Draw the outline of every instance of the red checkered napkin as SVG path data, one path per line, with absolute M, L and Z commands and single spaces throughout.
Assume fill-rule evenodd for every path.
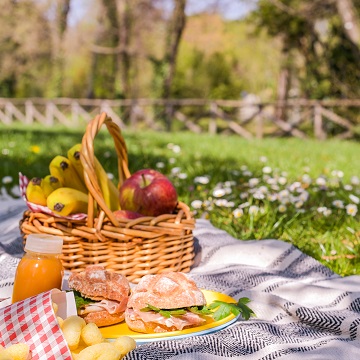
M 32 353 L 32 360 L 70 360 L 72 359 L 70 350 L 63 335 L 55 315 L 52 305 L 51 290 L 0 309 L 0 344 L 5 347 L 9 346 L 16 343 L 27 343 Z
M 74 214 L 66 217 L 62 216 L 60 216 L 52 212 L 48 207 L 32 203 L 32 202 L 27 201 L 26 194 L 26 189 L 28 185 L 29 181 L 29 180 L 26 176 L 21 173 L 19 173 L 19 186 L 21 195 L 30 210 L 34 212 L 40 212 L 51 215 L 55 217 L 60 217 L 72 220 L 82 220 L 86 218 L 88 214 Z

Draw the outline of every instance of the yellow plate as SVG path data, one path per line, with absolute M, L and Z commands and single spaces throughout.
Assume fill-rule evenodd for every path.
M 111 340 L 124 335 L 132 337 L 138 344 L 155 341 L 178 339 L 190 336 L 203 335 L 218 331 L 228 326 L 237 320 L 238 316 L 231 314 L 223 319 L 215 322 L 211 317 L 206 317 L 207 319 L 205 324 L 200 326 L 186 329 L 179 331 L 175 331 L 163 333 L 146 334 L 140 333 L 130 330 L 125 322 L 110 326 L 100 328 L 102 335 L 106 338 Z M 208 290 L 202 290 L 208 304 L 209 304 L 216 300 L 232 303 L 236 303 L 236 300 L 225 294 Z

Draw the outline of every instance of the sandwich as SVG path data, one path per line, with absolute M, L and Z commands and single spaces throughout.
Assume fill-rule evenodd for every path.
M 94 265 L 90 265 L 83 271 L 79 273 L 72 273 L 69 277 L 68 281 L 69 287 L 74 292 L 78 315 L 85 319 L 85 323 L 95 323 L 98 327 L 107 326 L 122 322 L 125 316 L 125 312 L 130 292 L 130 286 L 126 277 L 120 274 L 110 271 L 105 270 L 104 266 Z
M 125 320 L 129 328 L 134 331 L 144 333 L 158 333 L 181 330 L 201 325 L 206 322 L 205 316 L 211 313 L 206 307 L 206 300 L 203 294 L 194 281 L 188 278 L 184 273 L 178 272 L 170 272 L 154 275 L 146 275 L 140 279 L 139 283 L 133 288 L 128 302 L 125 314 Z

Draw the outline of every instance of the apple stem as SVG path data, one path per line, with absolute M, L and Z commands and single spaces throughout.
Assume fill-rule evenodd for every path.
M 143 186 L 146 186 L 147 185 L 145 175 L 143 174 L 141 174 L 143 181 Z

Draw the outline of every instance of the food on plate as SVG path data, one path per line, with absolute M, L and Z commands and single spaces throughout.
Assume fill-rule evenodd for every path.
M 118 323 L 124 320 L 125 312 L 130 292 L 130 286 L 128 281 L 125 276 L 117 273 L 105 270 L 104 266 L 94 265 L 90 265 L 83 271 L 79 273 L 72 273 L 68 280 L 69 288 L 74 291 L 78 311 L 78 315 L 85 319 L 86 323 L 94 322 L 98 327 L 106 326 Z
M 19 360 L 30 360 L 31 358 L 31 352 L 29 347 L 30 346 L 25 343 L 16 343 L 4 348 L 0 346 L 0 360 L 10 360 L 14 359 Z
M 128 303 L 125 315 L 125 320 L 129 328 L 135 331 L 145 333 L 156 333 L 180 330 L 187 328 L 199 326 L 206 322 L 204 316 L 213 313 L 206 308 L 206 300 L 203 294 L 194 281 L 188 278 L 184 273 L 178 272 L 170 272 L 154 275 L 145 275 L 135 287 L 132 291 Z
M 120 336 L 110 343 L 105 339 L 103 337 L 98 327 L 95 323 L 91 323 L 85 324 L 85 321 L 80 316 L 72 315 L 65 319 L 58 318 L 60 327 L 63 333 L 64 338 L 68 345 L 74 360 L 119 360 L 130 351 L 136 348 L 136 344 L 135 340 L 128 336 Z M 1 357 L 1 345 L 0 348 L 0 359 L 6 359 Z M 26 358 L 18 358 L 21 360 L 30 360 Z
M 176 207 L 178 200 L 177 192 L 173 184 L 166 176 L 155 170 L 151 169 L 144 169 L 136 172 L 123 182 L 120 188 L 120 203 L 121 209 L 126 210 L 134 211 L 147 216 L 155 216 L 173 213 Z
M 128 336 L 120 336 L 113 342 L 112 343 L 114 347 L 118 350 L 119 350 L 122 355 L 125 355 L 132 350 L 136 348 L 136 343 L 134 339 Z
M 117 360 L 121 359 L 122 355 L 120 351 L 114 347 L 111 343 L 104 343 L 106 342 L 88 346 L 82 350 L 78 354 L 72 353 L 74 360 Z
M 81 332 L 83 328 L 86 324 L 84 319 L 76 315 L 72 315 L 65 319 L 64 320 L 61 327 L 64 337 L 67 342 L 70 349 L 70 350 L 74 350 L 78 347 L 80 340 Z
M 101 332 L 95 323 L 88 323 L 82 328 L 81 333 L 81 337 L 84 342 L 88 346 L 94 345 L 99 343 L 104 342 L 104 339 Z
M 76 189 L 68 187 L 60 187 L 52 192 L 47 199 L 47 206 L 50 210 L 59 215 L 66 216 L 71 214 L 82 213 L 87 213 L 88 209 L 88 195 Z
M 26 197 L 29 202 L 40 205 L 45 206 L 46 206 L 47 202 L 47 198 L 41 185 L 42 185 L 43 179 L 38 177 L 33 177 L 30 181 L 27 186 L 26 191 Z

